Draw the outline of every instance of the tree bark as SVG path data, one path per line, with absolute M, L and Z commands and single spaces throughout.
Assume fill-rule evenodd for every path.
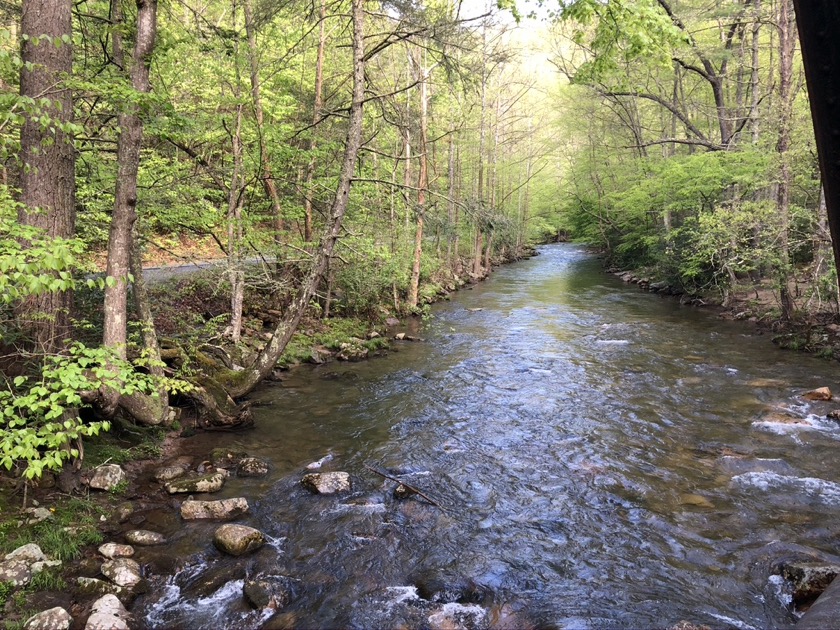
M 23 0 L 21 24 L 23 62 L 20 72 L 20 95 L 34 99 L 50 99 L 43 112 L 57 123 L 43 127 L 38 112 L 26 116 L 20 134 L 22 167 L 20 177 L 22 209 L 18 212 L 21 224 L 39 227 L 50 237 L 72 238 L 75 233 L 75 155 L 72 136 L 62 126 L 72 121 L 73 111 L 72 92 L 62 83 L 72 72 L 73 59 L 71 2 L 64 0 Z M 28 298 L 17 307 L 17 316 L 25 329 L 46 352 L 57 349 L 70 332 L 70 311 L 73 299 L 72 291 L 46 293 Z
M 322 236 L 311 267 L 297 295 L 288 308 L 284 318 L 277 326 L 271 339 L 260 353 L 252 366 L 239 374 L 226 385 L 228 393 L 235 398 L 247 394 L 272 371 L 295 331 L 327 267 L 328 262 L 341 233 L 342 222 L 347 209 L 358 154 L 362 144 L 363 109 L 365 93 L 364 24 L 363 0 L 352 0 L 353 44 L 353 87 L 344 155 L 337 189 Z

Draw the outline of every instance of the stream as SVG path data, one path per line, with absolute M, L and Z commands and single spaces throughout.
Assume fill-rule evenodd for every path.
M 136 559 L 145 566 L 153 589 L 138 599 L 132 611 L 145 627 L 234 628 L 666 628 L 684 619 L 718 628 L 789 628 L 795 623 L 781 581 L 771 573 L 779 559 L 833 553 L 840 531 L 840 426 L 824 417 L 831 403 L 806 403 L 800 393 L 823 385 L 837 389 L 838 364 L 781 350 L 750 327 L 629 286 L 602 271 L 598 260 L 578 246 L 563 244 L 542 247 L 538 257 L 497 269 L 489 280 L 432 308 L 433 317 L 410 332 L 426 341 L 394 343 L 397 351 L 360 363 L 331 363 L 294 369 L 282 383 L 267 384 L 253 396 L 256 429 L 240 434 L 206 434 L 184 439 L 184 449 L 199 461 L 220 444 L 270 461 L 271 473 L 260 480 L 231 478 L 221 492 L 197 498 L 247 497 L 252 513 L 236 521 L 264 531 L 270 543 L 252 555 L 229 559 L 212 547 L 214 523 L 182 522 L 174 498 L 169 509 L 148 513 L 142 527 L 165 533 L 170 543 L 160 548 L 139 548 Z M 281 611 L 254 611 L 242 600 L 242 580 L 256 575 L 283 576 L 293 597 Z M 330 496 L 312 496 L 299 482 L 314 461 L 321 471 L 346 471 L 352 476 L 353 492 Z M 386 469 L 440 502 L 440 509 L 416 496 L 400 501 L 393 497 L 394 483 L 368 471 L 366 464 Z

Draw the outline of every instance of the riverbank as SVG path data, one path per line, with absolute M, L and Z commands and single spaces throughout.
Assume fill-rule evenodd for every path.
M 765 280 L 755 284 L 737 286 L 728 293 L 725 301 L 718 295 L 688 294 L 664 281 L 658 281 L 642 271 L 624 270 L 605 266 L 606 272 L 616 276 L 626 283 L 637 285 L 640 289 L 677 299 L 682 303 L 712 311 L 721 319 L 743 322 L 751 326 L 760 334 L 766 334 L 771 341 L 780 348 L 813 354 L 826 359 L 840 360 L 840 314 L 825 307 L 830 305 L 805 294 L 804 284 L 800 285 L 793 283 L 790 292 L 799 308 L 791 320 L 782 319 L 778 295 L 770 281 Z

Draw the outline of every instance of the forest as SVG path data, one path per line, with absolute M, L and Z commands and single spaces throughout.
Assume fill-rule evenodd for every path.
M 209 429 L 245 426 L 250 420 L 243 399 L 304 343 L 298 335 L 344 326 L 347 354 L 377 349 L 381 340 L 366 334 L 389 318 L 427 314 L 429 303 L 490 273 L 494 265 L 529 255 L 533 243 L 571 239 L 599 250 L 609 268 L 629 270 L 695 303 L 716 303 L 777 327 L 797 322 L 810 332 L 815 323 L 832 325 L 838 311 L 837 282 L 791 0 L 579 0 L 535 7 L 398 2 L 259 0 L 167 1 L 25 0 L 2 5 L 0 170 L 0 329 L 3 419 L 0 462 L 30 480 L 82 457 L 82 439 L 108 429 L 113 421 L 170 427 L 188 405 Z M 144 266 L 193 260 L 217 260 L 216 273 L 185 283 L 144 280 Z

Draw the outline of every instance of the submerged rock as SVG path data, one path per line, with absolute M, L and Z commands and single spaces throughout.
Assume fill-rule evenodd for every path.
M 349 474 L 345 472 L 328 472 L 326 473 L 310 473 L 304 476 L 301 480 L 301 484 L 313 493 L 320 494 L 334 494 L 340 492 L 348 491 L 352 488 Z
M 830 563 L 808 562 L 787 562 L 781 566 L 781 575 L 793 584 L 793 602 L 798 607 L 812 602 L 822 593 L 840 572 L 840 565 Z
M 224 486 L 226 474 L 220 471 L 197 477 L 185 478 L 180 478 L 166 484 L 166 489 L 169 494 L 184 493 L 210 493 L 219 491 Z
M 256 550 L 263 546 L 266 542 L 263 534 L 258 530 L 251 527 L 235 524 L 229 524 L 220 526 L 216 531 L 214 537 L 214 543 L 218 549 L 230 555 L 239 556 Z
M 89 487 L 106 491 L 111 491 L 127 479 L 124 471 L 119 465 L 113 464 L 108 464 L 96 468 L 93 476 L 90 480 Z
M 254 457 L 248 457 L 241 460 L 238 465 L 236 471 L 238 477 L 261 477 L 267 475 L 269 471 L 269 464 L 264 460 Z
M 185 475 L 187 471 L 186 467 L 178 465 L 172 465 L 168 466 L 165 466 L 157 470 L 154 474 L 154 479 L 160 483 L 164 483 L 172 481 Z
M 279 609 L 287 605 L 292 600 L 292 593 L 287 579 L 274 576 L 246 580 L 243 585 L 243 595 L 251 606 L 258 609 L 268 608 Z
M 166 538 L 162 534 L 148 530 L 130 530 L 125 533 L 125 537 L 128 542 L 133 545 L 144 546 L 153 546 L 163 544 L 166 542 Z
M 833 396 L 831 390 L 827 387 L 822 387 L 807 392 L 801 395 L 804 399 L 811 401 L 828 401 L 832 400 Z
M 64 608 L 56 607 L 51 609 L 41 612 L 29 618 L 24 624 L 24 630 L 67 630 L 70 626 L 73 620 L 69 613 Z
M 233 498 L 217 501 L 202 501 L 188 500 L 181 504 L 181 515 L 183 519 L 188 520 L 215 519 L 223 520 L 236 518 L 241 515 L 249 512 L 249 506 L 246 498 Z
M 231 449 L 217 448 L 210 453 L 210 462 L 215 466 L 222 468 L 234 468 L 244 459 L 249 457 L 248 453 Z
M 416 491 L 408 487 L 401 483 L 399 483 L 395 488 L 393 494 L 395 499 L 401 500 L 405 499 L 411 496 L 416 494 Z

